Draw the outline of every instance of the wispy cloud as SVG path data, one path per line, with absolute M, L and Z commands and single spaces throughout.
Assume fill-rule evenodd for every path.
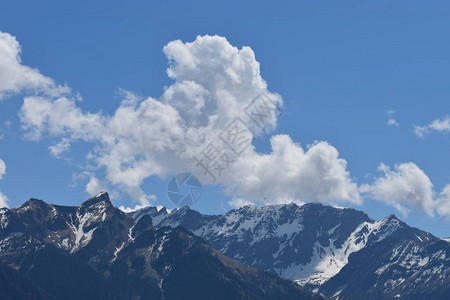
M 49 146 L 50 153 L 56 158 L 60 158 L 61 154 L 65 152 L 70 149 L 70 142 L 68 138 L 64 138 L 56 144 L 51 146 Z
M 393 117 L 396 112 L 393 110 L 388 110 L 386 114 L 388 115 L 388 120 L 387 124 L 390 126 L 394 126 L 399 127 L 399 123 L 393 118 L 395 117 Z
M 3 177 L 6 173 L 6 165 L 2 159 L 0 159 L 0 180 L 4 178 Z
M 450 133 L 450 120 L 449 116 L 446 116 L 446 117 L 432 121 L 429 125 L 423 126 L 418 126 L 414 125 L 414 133 L 419 137 L 424 137 L 424 135 L 434 131 L 442 133 Z

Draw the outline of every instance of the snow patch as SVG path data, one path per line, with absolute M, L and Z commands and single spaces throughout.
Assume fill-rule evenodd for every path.
M 108 193 L 105 192 L 101 192 L 99 193 L 98 194 L 94 196 L 94 198 L 98 198 Z
M 0 224 L 2 229 L 6 228 L 9 223 L 9 220 L 7 216 L 6 215 L 7 209 L 1 209 L 0 212 Z
M 123 248 L 124 248 L 125 244 L 125 242 L 122 242 L 121 246 L 120 246 L 116 248 L 115 247 L 114 254 L 114 258 L 110 261 L 113 262 L 117 259 L 118 255 Z
M 91 224 L 100 217 L 91 213 L 87 211 L 84 215 L 80 215 L 79 211 L 77 211 L 76 215 L 78 225 L 72 224 L 67 223 L 70 228 L 71 228 L 73 233 L 75 237 L 74 245 L 70 252 L 72 253 L 82 247 L 86 246 L 90 241 L 92 239 L 92 235 L 96 228 L 94 228 L 86 232 L 84 228 Z

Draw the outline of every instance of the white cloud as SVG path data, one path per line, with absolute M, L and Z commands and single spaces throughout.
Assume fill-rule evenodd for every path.
M 18 93 L 24 91 L 32 91 L 36 93 L 43 93 L 47 95 L 55 96 L 67 93 L 71 90 L 68 87 L 55 84 L 51 78 L 44 76 L 36 69 L 31 68 L 22 64 L 20 56 L 21 48 L 16 38 L 8 33 L 2 32 L 0 30 L 0 101 L 9 94 L 14 93 Z
M 155 196 L 145 194 L 140 187 L 144 179 L 154 175 L 161 175 L 167 172 L 164 168 L 168 165 L 181 142 L 184 133 L 177 111 L 170 106 L 154 99 L 150 98 L 138 103 L 133 100 L 132 94 L 128 94 L 113 116 L 104 116 L 99 113 L 94 114 L 82 112 L 73 99 L 63 98 L 54 99 L 41 97 L 26 97 L 20 113 L 23 128 L 27 131 L 27 137 L 34 140 L 39 140 L 44 134 L 61 139 L 57 144 L 49 147 L 52 154 L 57 156 L 69 149 L 71 141 L 80 140 L 93 143 L 94 147 L 89 156 L 98 167 L 105 167 L 107 172 L 107 178 L 111 184 L 117 185 L 135 199 L 147 205 Z M 89 191 L 94 187 L 94 181 L 90 181 Z
M 49 148 L 53 155 L 57 156 L 69 149 L 70 143 L 76 140 L 92 143 L 93 147 L 88 156 L 97 168 L 104 168 L 108 182 L 144 205 L 154 202 L 155 196 L 144 192 L 141 187 L 144 180 L 152 176 L 164 177 L 182 171 L 197 171 L 192 159 L 211 141 L 217 141 L 220 133 L 236 117 L 243 117 L 243 111 L 255 97 L 263 93 L 277 106 L 283 105 L 280 96 L 267 90 L 267 85 L 261 76 L 258 63 L 252 50 L 248 46 L 241 49 L 232 46 L 225 38 L 216 36 L 199 36 L 192 44 L 175 41 L 168 43 L 163 49 L 170 63 L 167 73 L 174 81 L 159 99 L 150 98 L 142 99 L 129 92 L 122 91 L 123 101 L 112 115 L 83 112 L 77 105 L 77 101 L 68 97 L 55 98 L 38 96 L 26 97 L 19 116 L 29 139 L 39 140 L 43 135 L 57 138 L 59 142 Z M 288 136 L 281 135 L 272 137 L 272 154 L 257 153 L 252 145 L 218 181 L 233 196 L 235 205 L 253 202 L 264 203 L 278 203 L 312 201 L 320 201 L 361 203 L 356 185 L 346 169 L 346 161 L 340 158 L 337 150 L 325 142 L 315 143 L 306 150 L 292 142 Z M 87 187 L 88 192 L 94 194 L 99 191 L 99 180 L 92 176 Z M 269 130 L 276 127 L 277 117 L 265 119 L 264 128 Z
M 4 138 L 6 133 L 9 129 L 13 123 L 9 120 L 6 121 L 2 123 L 4 124 L 0 124 L 0 140 Z
M 442 216 L 445 216 L 450 217 L 450 184 L 447 184 L 442 190 L 439 197 L 436 202 L 436 205 L 435 205 L 437 213 Z
M 70 149 L 70 142 L 68 138 L 64 138 L 56 144 L 51 146 L 49 146 L 50 153 L 56 158 L 60 158 L 62 153 L 63 153 Z
M 106 186 L 102 183 L 93 175 L 90 178 L 90 179 L 86 186 L 86 191 L 91 197 L 96 195 L 107 190 Z
M 0 208 L 3 207 L 8 207 L 8 204 L 9 200 L 7 196 L 0 191 Z
M 378 177 L 373 184 L 362 184 L 359 190 L 372 198 L 394 207 L 406 216 L 412 207 L 417 208 L 427 213 L 428 215 L 433 216 L 435 207 L 433 185 L 428 177 L 416 164 L 411 162 L 395 165 L 395 170 L 384 164 L 380 165 L 379 169 L 382 173 L 382 176 Z
M 68 149 L 71 141 L 80 140 L 95 143 L 90 156 L 99 167 L 105 167 L 108 181 L 116 185 L 143 204 L 148 204 L 154 197 L 144 193 L 140 187 L 145 179 L 154 175 L 163 177 L 175 172 L 186 170 L 191 164 L 192 157 L 201 150 L 206 140 L 217 135 L 232 119 L 239 115 L 252 99 L 262 92 L 267 92 L 267 85 L 259 74 L 259 64 L 255 59 L 253 51 L 246 46 L 240 50 L 230 45 L 226 39 L 218 36 L 198 37 L 193 43 L 171 42 L 163 49 L 171 63 L 167 73 L 176 81 L 167 88 L 159 100 L 152 98 L 142 100 L 131 93 L 123 93 L 124 99 L 118 109 L 110 117 L 99 113 L 84 113 L 77 105 L 77 100 L 63 97 L 55 99 L 48 97 L 26 97 L 20 113 L 22 125 L 30 139 L 39 140 L 44 133 L 61 141 L 50 148 L 53 154 L 57 155 Z M 275 102 L 281 105 L 281 97 L 268 92 L 269 97 Z M 274 127 L 277 121 L 272 119 L 270 126 Z
M 107 181 L 102 179 L 98 178 L 96 173 L 91 168 L 87 168 L 87 170 L 82 172 L 78 174 L 73 174 L 73 184 L 69 185 L 72 187 L 76 187 L 79 181 L 86 182 L 85 186 L 85 190 L 87 194 L 91 197 L 107 191 L 109 195 L 111 200 L 118 199 L 120 198 L 121 194 L 118 190 L 109 185 Z
M 250 205 L 254 206 L 255 204 L 255 202 L 249 201 L 249 200 L 237 197 L 238 198 L 234 198 L 230 201 L 227 203 L 232 207 L 237 208 Z
M 393 118 L 389 118 L 388 121 L 388 125 L 390 126 L 394 126 L 399 127 L 399 123 L 394 119 Z
M 121 90 L 122 102 L 113 114 L 107 116 L 101 112 L 92 113 L 83 111 L 79 106 L 79 96 L 69 93 L 70 89 L 55 84 L 53 80 L 40 74 L 38 70 L 22 65 L 20 59 L 20 47 L 15 38 L 8 34 L 0 33 L 0 79 L 9 78 L 0 82 L 0 99 L 9 93 L 31 91 L 35 93 L 24 98 L 24 102 L 19 115 L 27 137 L 33 140 L 39 140 L 44 136 L 56 139 L 49 149 L 53 156 L 59 157 L 68 150 L 74 141 L 83 141 L 93 146 L 87 155 L 91 168 L 81 174 L 89 179 L 85 190 L 92 196 L 103 190 L 111 189 L 126 193 L 141 204 L 134 208 L 143 207 L 156 200 L 156 196 L 146 193 L 141 187 L 145 179 L 154 176 L 164 177 L 182 171 L 198 171 L 192 161 L 210 141 L 216 142 L 221 131 L 236 117 L 243 117 L 243 111 L 256 96 L 262 93 L 278 106 L 283 104 L 282 97 L 267 90 L 267 84 L 261 76 L 259 65 L 251 48 L 247 47 L 240 49 L 232 46 L 225 38 L 217 36 L 200 36 L 190 43 L 184 43 L 178 40 L 168 43 L 163 50 L 169 61 L 168 75 L 174 81 L 158 99 L 152 98 L 143 99 L 130 92 Z M 304 149 L 284 134 L 271 137 L 272 152 L 268 154 L 258 153 L 251 145 L 217 181 L 233 199 L 229 205 L 236 206 L 260 203 L 267 204 L 294 202 L 299 203 L 314 201 L 362 203 L 357 185 L 347 170 L 347 162 L 339 156 L 337 149 L 325 142 L 317 142 Z M 383 174 L 373 184 L 362 184 L 360 191 L 376 200 L 392 205 L 405 214 L 414 206 L 432 216 L 435 210 L 439 215 L 449 215 L 450 187 L 444 188 L 437 200 L 433 200 L 433 187 L 428 177 L 413 163 L 397 165 L 393 170 L 383 164 L 379 167 Z M 416 127 L 416 134 L 421 135 L 431 130 L 449 131 L 448 117 L 424 127 Z M 275 117 L 265 120 L 264 127 L 269 130 L 276 127 L 277 121 Z M 388 125 L 399 126 L 393 116 L 395 112 L 390 109 Z M 96 170 L 105 171 L 107 177 L 99 179 Z M 0 193 L 0 203 L 7 201 L 7 197 Z M 127 212 L 131 208 L 120 207 Z
M 7 204 L 9 200 L 8 200 L 7 196 L 0 191 L 0 207 L 8 207 L 8 204 Z M 2 159 L 0 159 L 0 180 L 2 180 L 4 175 L 6 174 L 6 165 Z
M 399 123 L 395 120 L 393 116 L 396 112 L 393 110 L 388 110 L 387 112 L 388 118 L 388 122 L 386 123 L 390 126 L 394 126 L 399 127 Z
M 0 159 L 0 180 L 4 178 L 3 177 L 6 173 L 6 165 L 2 159 Z
M 450 120 L 449 116 L 447 116 L 441 119 L 437 119 L 433 121 L 428 125 L 424 126 L 418 126 L 414 125 L 414 133 L 419 137 L 423 137 L 423 136 L 431 131 L 436 131 L 442 133 L 450 133 Z
M 126 207 L 122 205 L 122 206 L 119 207 L 119 209 L 126 213 L 128 213 L 139 210 L 146 207 L 147 206 L 136 205 L 134 208 Z
M 356 183 L 350 178 L 350 174 L 346 169 L 347 163 L 344 159 L 340 158 L 337 149 L 325 142 L 318 142 L 308 147 L 306 151 L 299 145 L 294 143 L 288 135 L 277 135 L 271 137 L 272 152 L 268 154 L 263 154 L 252 152 L 247 156 L 240 159 L 232 166 L 232 172 L 227 173 L 228 185 L 232 193 L 253 202 L 276 204 L 295 202 L 300 204 L 313 201 L 330 202 L 349 202 L 361 205 L 361 201 Z
M 41 136 L 44 132 L 56 137 L 63 136 L 70 136 L 70 139 L 81 139 L 87 141 L 93 140 L 101 135 L 102 126 L 104 121 L 100 114 L 84 113 L 81 110 L 76 104 L 76 100 L 63 97 L 55 99 L 37 96 L 24 97 L 24 102 L 19 115 L 22 122 L 22 127 L 27 131 L 27 137 L 33 140 L 39 140 Z

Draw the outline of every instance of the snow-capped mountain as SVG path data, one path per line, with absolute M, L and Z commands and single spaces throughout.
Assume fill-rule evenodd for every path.
M 34 198 L 15 209 L 1 209 L 0 215 L 0 273 L 13 274 L 9 277 L 0 276 L 0 286 L 7 286 L 5 299 L 31 299 L 28 294 L 35 293 L 37 299 L 174 299 L 321 299 L 322 297 L 278 276 L 239 263 L 227 257 L 206 244 L 198 237 L 181 227 L 166 227 L 156 228 L 152 226 L 152 219 L 148 216 L 142 216 L 138 221 L 113 206 L 107 193 L 101 193 L 76 207 L 56 206 Z M 28 293 L 18 294 L 17 286 L 25 286 Z
M 29 248 L 41 249 L 49 244 L 57 248 L 72 254 L 80 251 L 85 248 L 98 253 L 98 259 L 107 261 L 113 258 L 113 250 L 129 240 L 128 233 L 117 229 L 130 227 L 135 223 L 119 210 L 113 207 L 107 193 L 102 193 L 84 202 L 80 207 L 70 207 L 48 204 L 41 200 L 31 199 L 18 208 L 11 209 L 3 208 L 0 211 L 0 257 L 14 267 L 18 256 L 26 256 Z M 107 244 L 90 243 L 95 235 L 98 239 L 104 234 L 108 234 Z M 10 255 L 13 259 L 9 260 Z
M 255 267 L 270 271 L 321 293 L 332 299 L 382 299 L 397 298 L 420 299 L 421 295 L 429 294 L 439 299 L 447 299 L 438 294 L 443 291 L 450 292 L 447 282 L 450 275 L 450 250 L 449 243 L 421 230 L 409 226 L 392 215 L 378 221 L 369 218 L 365 213 L 353 209 L 332 207 L 314 203 L 299 206 L 295 204 L 258 207 L 248 206 L 233 210 L 224 215 L 210 216 L 201 214 L 186 207 L 170 211 L 148 207 L 130 214 L 137 219 L 145 215 L 151 216 L 155 226 L 176 226 L 181 225 L 200 237 L 217 250 L 236 260 Z

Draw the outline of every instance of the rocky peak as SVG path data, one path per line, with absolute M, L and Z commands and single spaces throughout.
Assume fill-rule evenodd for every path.
M 103 204 L 107 206 L 112 206 L 109 195 L 107 192 L 102 192 L 98 194 L 82 203 L 82 206 L 88 208 L 86 207 L 91 207 L 96 205 L 99 204 Z
M 42 200 L 34 198 L 30 198 L 29 200 L 19 207 L 17 209 L 18 211 L 30 209 L 39 209 L 48 208 L 49 206 L 47 203 Z

